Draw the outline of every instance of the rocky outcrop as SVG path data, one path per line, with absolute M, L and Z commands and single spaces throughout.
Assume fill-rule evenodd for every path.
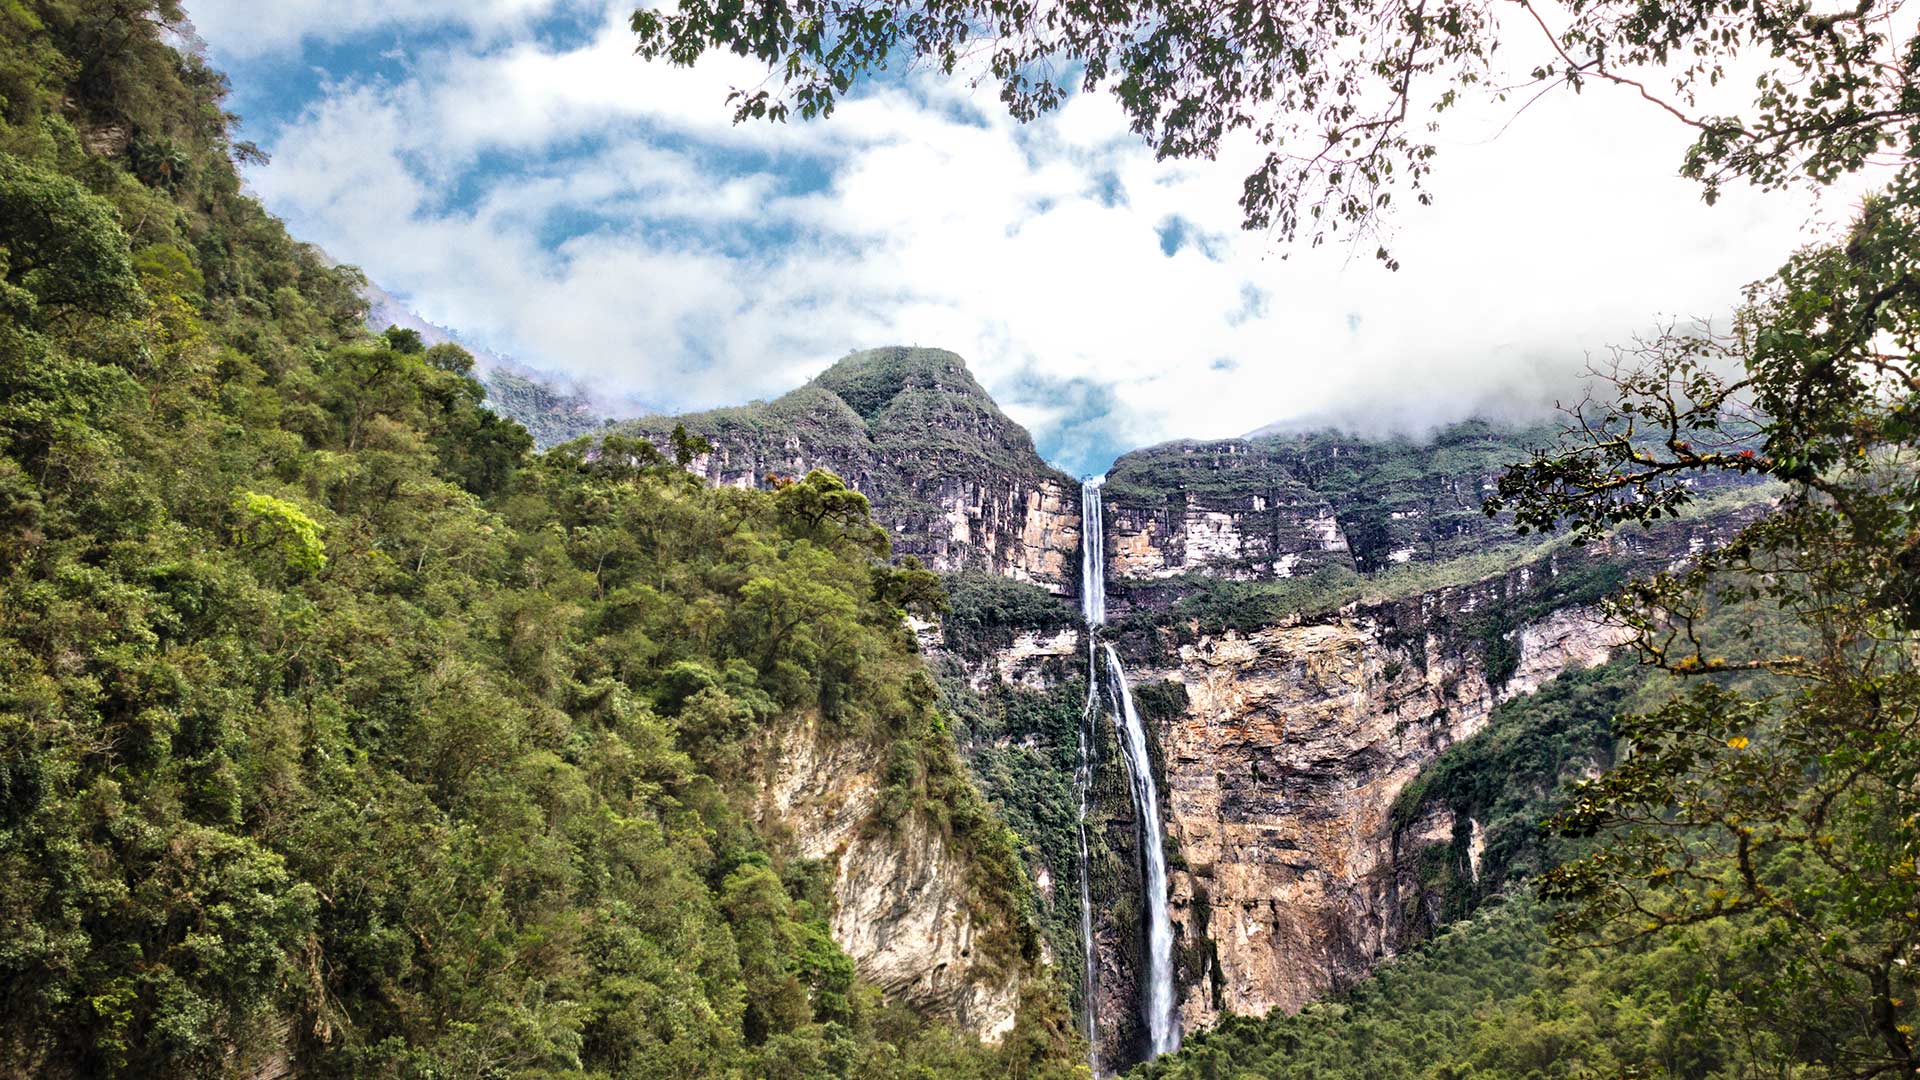
M 969 902 L 974 893 L 969 866 L 921 816 L 888 823 L 876 822 L 886 761 L 874 745 L 826 735 L 816 719 L 792 722 L 776 732 L 766 748 L 760 812 L 762 823 L 799 857 L 824 861 L 833 873 L 831 934 L 853 960 L 862 979 L 930 1014 L 947 1018 L 986 1041 L 997 1042 L 1014 1028 L 1021 986 L 1021 971 L 982 948 L 981 928 Z
M 1590 605 L 1555 611 L 1518 629 L 1515 634 L 1518 657 L 1513 670 L 1501 686 L 1496 696 L 1499 702 L 1534 691 L 1569 668 L 1597 666 L 1610 658 L 1612 651 L 1627 639 L 1621 628 L 1602 623 L 1601 613 Z
M 1000 411 L 955 354 L 943 350 L 891 348 L 854 353 L 797 390 L 770 402 L 677 417 L 654 417 L 628 422 L 622 429 L 648 436 L 663 445 L 676 422 L 711 441 L 714 452 L 696 457 L 692 468 L 719 484 L 758 488 L 820 468 L 833 471 L 871 499 L 875 519 L 889 531 L 896 556 L 913 555 L 940 572 L 984 571 L 1035 584 L 1062 596 L 1076 592 L 1080 535 L 1078 484 L 1040 460 L 1027 433 Z
M 991 472 L 979 478 L 948 478 L 938 484 L 919 484 L 916 495 L 930 504 L 933 512 L 893 516 L 882 510 L 876 514 L 894 533 L 896 554 L 915 554 L 929 566 L 943 572 L 979 570 L 1038 585 L 1062 596 L 1076 592 L 1080 525 L 1077 485 L 1055 475 Z
M 1049 678 L 1058 670 L 1057 661 L 1085 656 L 1085 637 L 1081 629 L 1069 627 L 1050 633 L 1042 631 L 1024 631 L 1017 634 L 1011 646 L 994 651 L 990 665 L 983 665 L 975 677 L 975 685 L 981 684 L 990 670 L 1004 684 L 1040 691 L 1048 689 Z
M 1277 579 L 1309 574 L 1329 565 L 1352 566 L 1347 540 L 1330 505 L 1297 484 L 1269 484 L 1263 493 L 1189 494 L 1172 506 L 1144 507 L 1115 500 L 1106 512 L 1110 573 L 1120 578 L 1164 578 L 1191 572 L 1238 580 Z
M 1181 648 L 1178 663 L 1158 675 L 1186 687 L 1188 710 L 1161 732 L 1172 834 L 1186 865 L 1174 878 L 1176 917 L 1188 928 L 1207 927 L 1207 958 L 1218 970 L 1190 972 L 1181 1012 L 1188 1029 L 1207 1026 L 1224 1011 L 1258 1014 L 1277 1008 L 1292 1010 L 1364 973 L 1399 941 L 1391 809 L 1398 792 L 1447 746 L 1483 727 L 1494 704 L 1568 668 L 1601 663 L 1624 636 L 1589 610 L 1560 612 L 1518 631 L 1525 678 L 1494 686 L 1481 660 L 1431 631 L 1413 641 L 1375 612 L 1352 612 L 1327 622 L 1227 633 Z M 1461 596 L 1434 602 L 1449 614 L 1459 614 Z M 1454 822 L 1428 823 L 1450 841 Z

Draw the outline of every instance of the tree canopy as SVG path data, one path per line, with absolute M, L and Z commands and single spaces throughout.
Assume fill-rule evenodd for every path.
M 644 440 L 581 441 L 535 456 L 526 431 L 486 409 L 469 354 L 402 329 L 367 334 L 357 275 L 298 243 L 239 188 L 220 77 L 169 42 L 182 14 L 172 2 L 0 1 L 0 987 L 0 1074 L 51 1078 L 297 1075 L 312 1077 L 1039 1077 L 1067 1073 L 1072 1037 L 1044 974 L 1016 843 L 966 778 L 903 615 L 945 601 L 924 569 L 893 565 L 864 498 L 823 472 L 771 493 L 710 487 L 682 469 L 704 446 L 682 432 L 671 459 Z M 952 856 L 977 962 L 1031 975 L 1016 1029 L 996 1049 L 879 994 L 830 935 L 832 872 L 763 823 L 756 797 L 768 732 L 803 723 L 871 758 L 876 837 L 909 826 Z
M 1213 158 L 1235 137 L 1249 138 L 1265 155 L 1245 181 L 1240 202 L 1246 226 L 1317 243 L 1341 230 L 1372 237 L 1399 192 L 1424 205 L 1437 153 L 1435 136 L 1449 111 L 1478 95 L 1517 111 L 1547 93 L 1607 86 L 1646 100 L 1649 108 L 1695 134 L 1679 169 L 1702 184 L 1709 203 L 1731 181 L 1776 188 L 1802 179 L 1825 184 L 1882 156 L 1902 159 L 1915 149 L 1920 44 L 1889 3 L 1816 5 L 1808 0 L 1686 0 L 1654 4 L 1625 0 L 1325 0 L 1290 5 L 1226 0 L 1127 0 L 1098 4 L 1037 4 L 1011 0 L 687 0 L 670 9 L 642 8 L 631 17 L 641 56 L 689 65 L 714 50 L 766 64 L 770 83 L 733 91 L 736 120 L 828 116 L 842 96 L 895 65 L 920 63 L 994 84 L 1010 114 L 1024 122 L 1059 106 L 1074 89 L 1111 92 L 1140 136 L 1163 158 Z
M 1635 632 L 1642 659 L 1690 684 L 1660 705 L 1616 722 L 1631 751 L 1613 768 L 1578 787 L 1554 825 L 1569 836 L 1594 838 L 1591 851 L 1554 869 L 1544 878 L 1565 940 L 1607 942 L 1666 936 L 1700 926 L 1736 927 L 1722 951 L 1748 1022 L 1777 1040 L 1787 1059 L 1822 1064 L 1838 1075 L 1909 1075 L 1920 1066 L 1920 981 L 1920 616 L 1920 367 L 1912 353 L 1920 325 L 1920 207 L 1906 183 L 1867 204 L 1844 241 L 1807 248 L 1749 291 L 1748 305 L 1731 331 L 1676 327 L 1624 355 L 1610 375 L 1612 394 L 1578 407 L 1566 441 L 1507 472 L 1488 511 L 1511 508 L 1522 523 L 1596 537 L 1616 522 L 1647 522 L 1688 504 L 1694 479 L 1716 472 L 1767 473 L 1786 485 L 1774 511 L 1681 567 L 1636 584 L 1612 603 L 1613 614 Z

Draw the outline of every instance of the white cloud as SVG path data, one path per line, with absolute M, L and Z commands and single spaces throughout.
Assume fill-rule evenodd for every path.
M 1694 186 L 1673 176 L 1686 135 L 1622 94 L 1543 101 L 1490 143 L 1499 116 L 1451 132 L 1435 174 L 1436 206 L 1403 213 L 1394 245 L 1406 268 L 1395 275 L 1346 246 L 1284 250 L 1236 228 L 1247 147 L 1209 163 L 1155 163 L 1106 98 L 1082 98 L 1026 129 L 1007 121 L 987 92 L 930 80 L 869 93 L 817 124 L 731 125 L 724 90 L 759 73 L 729 62 L 683 71 L 634 59 L 619 2 L 591 45 L 559 51 L 530 40 L 473 40 L 415 60 L 407 82 L 336 86 L 275 141 L 273 162 L 250 179 L 299 233 L 414 299 L 421 314 L 534 364 L 566 371 L 604 392 L 680 409 L 779 394 L 850 348 L 899 342 L 954 348 L 1043 443 L 1070 457 L 1089 435 L 1060 395 L 1096 389 L 1121 442 L 1233 434 L 1280 419 L 1335 412 L 1410 422 L 1451 419 L 1499 400 L 1550 396 L 1587 352 L 1627 338 L 1657 314 L 1720 314 L 1796 242 L 1807 208 L 1800 198 L 1735 191 L 1706 211 Z M 1206 242 L 1163 255 L 1158 227 L 1173 218 Z M 799 166 L 829 175 L 824 189 L 795 188 Z M 536 0 L 496 0 L 477 9 L 523 14 Z M 441 192 L 454 183 L 477 194 L 454 205 Z M 1104 197 L 1114 177 L 1125 199 Z
M 558 12 L 592 5 L 593 0 L 267 0 L 187 0 L 188 13 L 197 31 L 228 56 L 253 56 L 280 52 L 310 41 L 336 42 L 375 29 L 453 26 L 494 39 L 526 28 L 542 17 Z

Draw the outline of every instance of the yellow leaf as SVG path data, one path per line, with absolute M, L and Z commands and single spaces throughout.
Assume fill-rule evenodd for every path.
M 1726 741 L 1729 747 L 1737 750 L 1746 748 L 1749 744 L 1748 738 L 1744 736 L 1736 736 Z

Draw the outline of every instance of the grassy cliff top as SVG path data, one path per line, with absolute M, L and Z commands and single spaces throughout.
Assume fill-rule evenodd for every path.
M 798 436 L 824 458 L 877 456 L 890 464 L 959 458 L 1027 475 L 1057 474 L 1039 456 L 1027 431 L 1004 414 L 956 353 L 940 349 L 894 346 L 852 352 L 805 384 L 774 400 L 675 416 L 649 416 L 621 426 L 649 435 L 662 435 L 676 423 L 720 443 L 752 440 L 779 443 Z
M 1167 497 L 1176 491 L 1230 493 L 1246 485 L 1290 481 L 1305 485 L 1324 495 L 1336 495 L 1373 485 L 1416 482 L 1435 476 L 1483 476 L 1525 459 L 1530 449 L 1551 443 L 1555 431 L 1547 425 L 1513 426 L 1471 418 L 1422 435 L 1367 436 L 1331 429 L 1208 441 L 1180 440 L 1142 448 L 1119 457 L 1108 474 L 1107 489 L 1111 495 L 1139 498 Z
M 932 391 L 971 400 L 987 413 L 1004 418 L 986 390 L 973 378 L 960 355 L 946 350 L 912 347 L 894 346 L 851 352 L 808 383 L 833 392 L 870 423 L 878 421 L 905 391 Z

